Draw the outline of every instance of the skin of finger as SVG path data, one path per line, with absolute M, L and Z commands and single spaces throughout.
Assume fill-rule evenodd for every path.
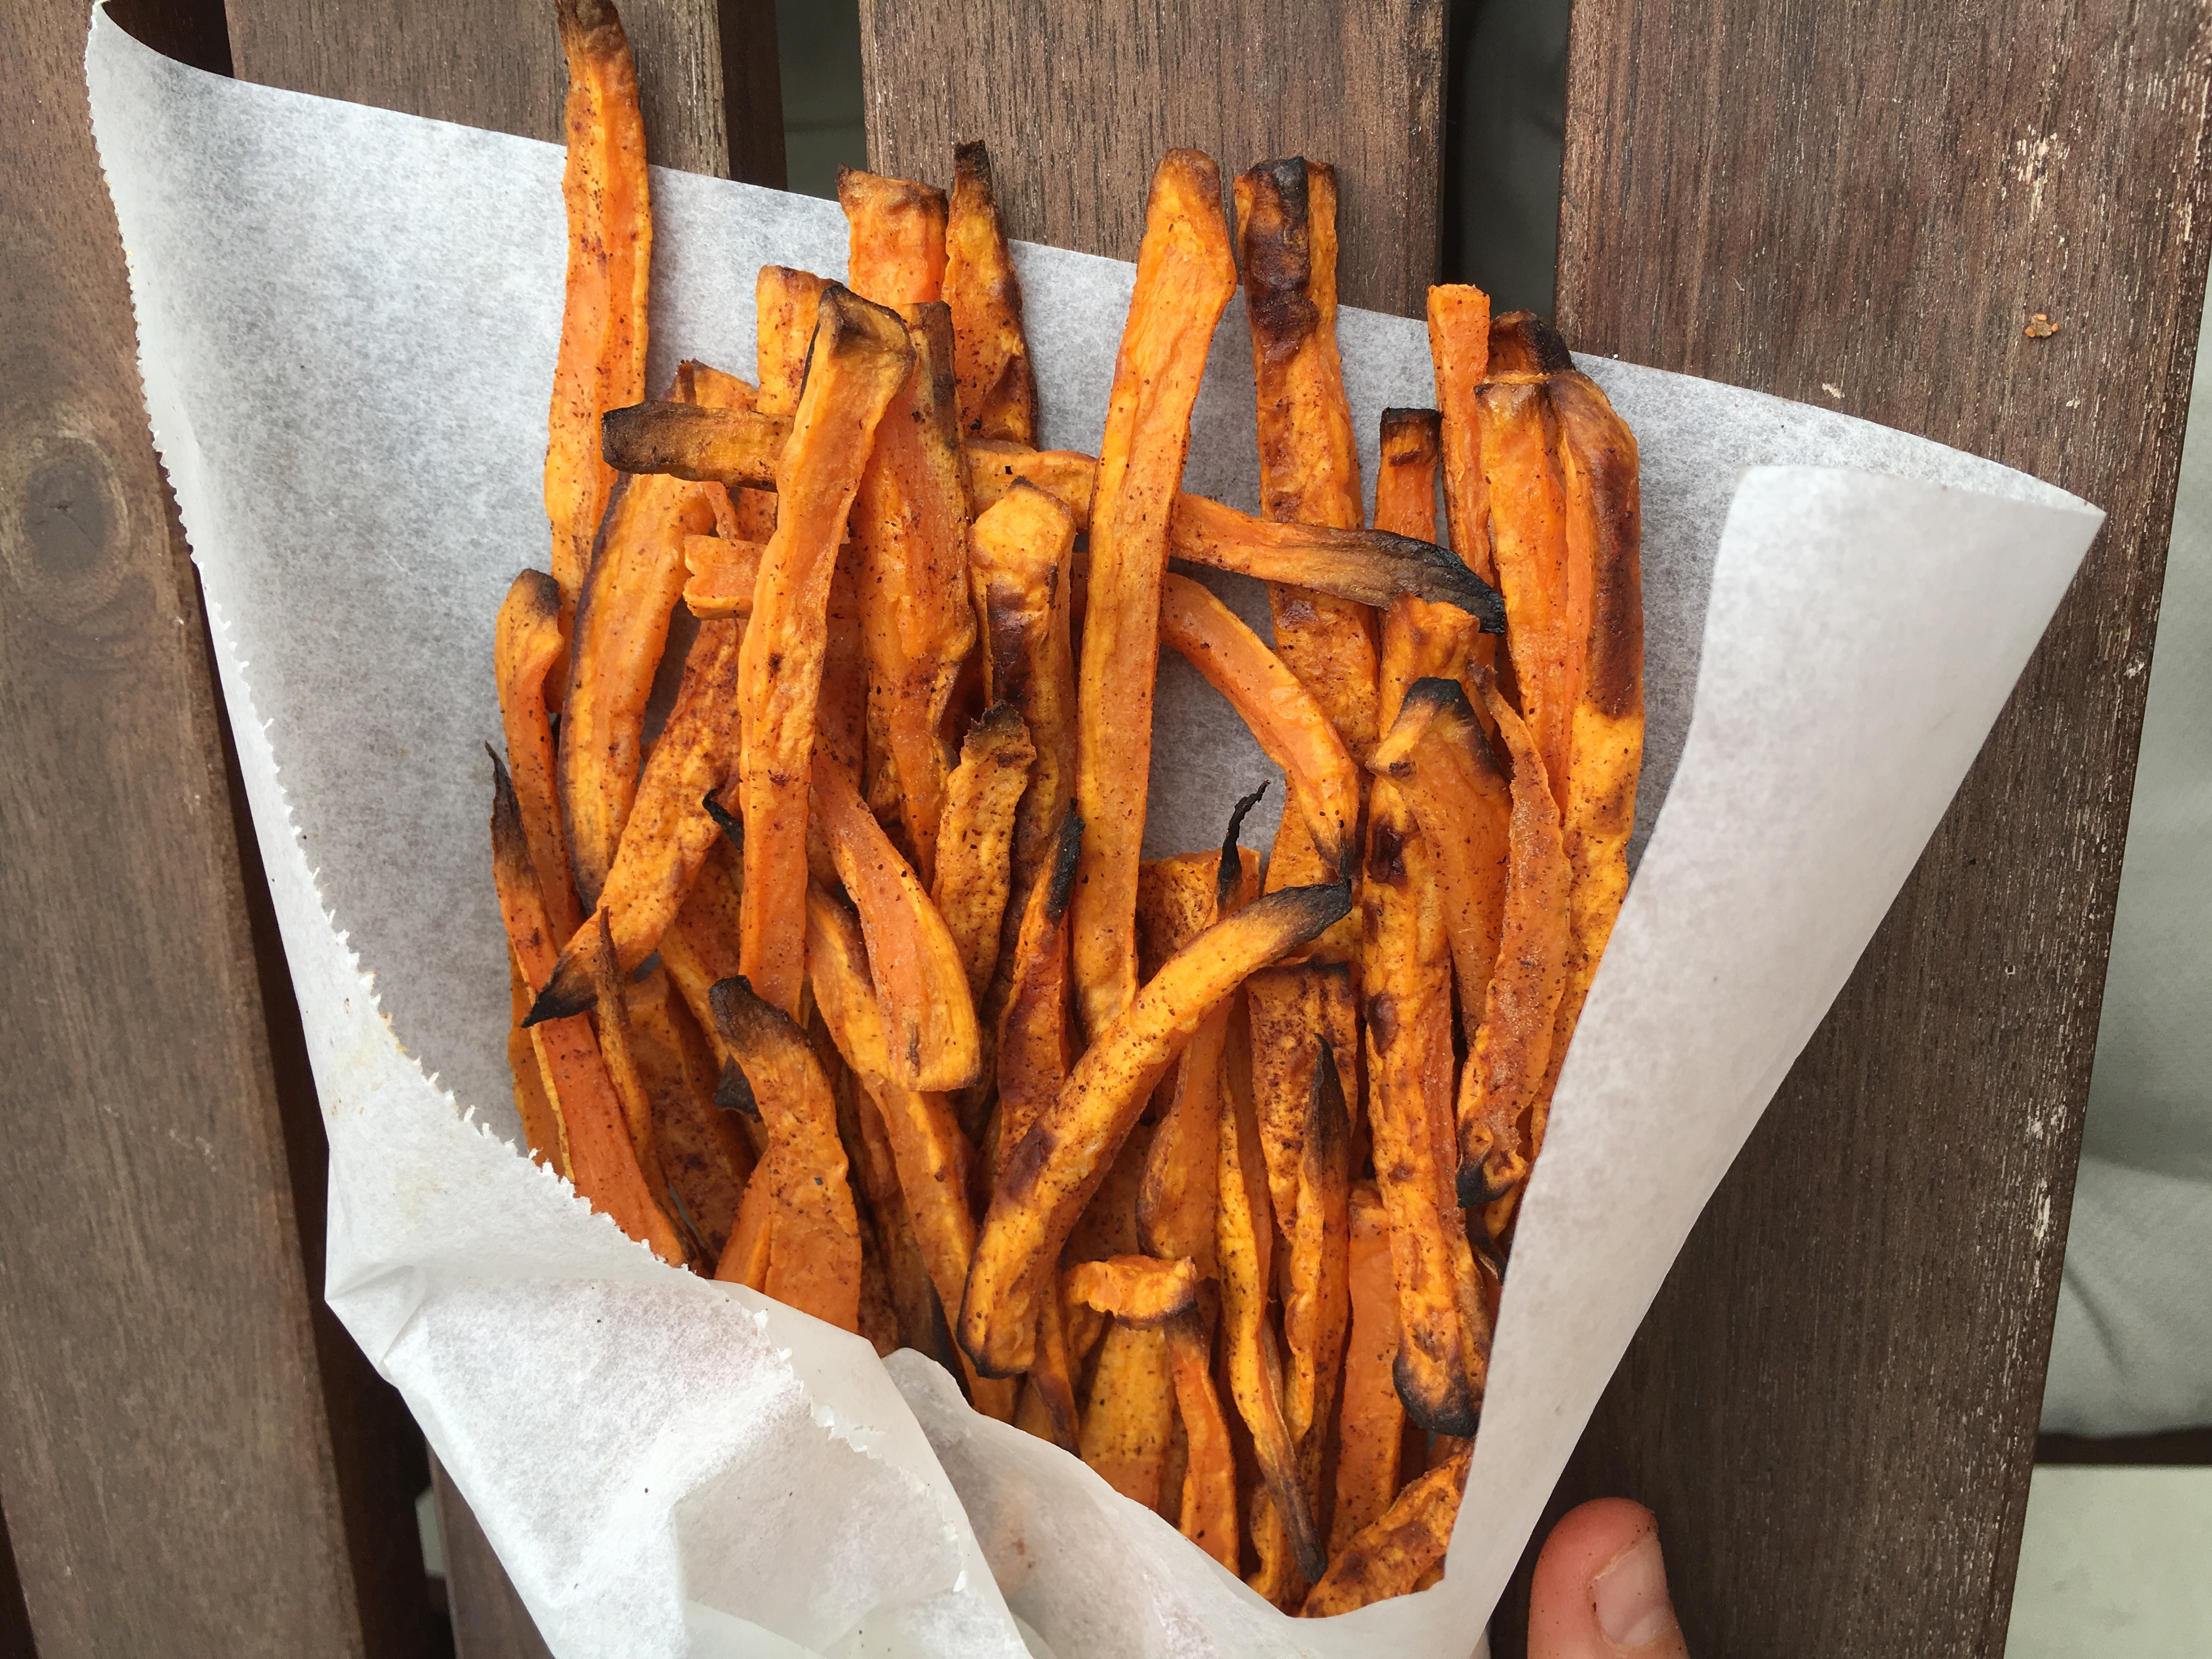
M 1645 1507 L 1627 1499 L 1608 1498 L 1585 1503 L 1562 1517 L 1547 1540 L 1533 1575 L 1527 1652 L 1529 1659 L 1619 1659 L 1632 1653 L 1638 1659 L 1689 1659 L 1686 1643 L 1678 1625 L 1644 1645 L 1626 1650 L 1608 1641 L 1597 1622 L 1594 1588 L 1599 1577 L 1644 1538 L 1656 1532 L 1656 1518 Z

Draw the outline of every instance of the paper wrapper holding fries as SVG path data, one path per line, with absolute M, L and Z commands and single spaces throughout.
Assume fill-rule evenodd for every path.
M 95 14 L 88 59 L 96 132 L 129 255 L 151 422 L 202 572 L 246 784 L 310 1041 L 332 1151 L 328 1300 L 413 1409 L 559 1654 L 1467 1655 L 1674 1253 L 1911 869 L 2071 578 L 2100 515 L 2035 480 L 1893 431 L 1698 380 L 1583 358 L 1468 289 L 1437 289 L 1426 324 L 1336 308 L 1332 173 L 1283 161 L 1222 177 L 1188 152 L 1163 161 L 1139 265 L 1002 242 L 981 149 L 963 148 L 951 194 L 853 174 L 838 204 L 644 168 L 626 51 L 605 8 L 569 9 L 570 145 L 561 148 L 215 79 L 155 57 Z

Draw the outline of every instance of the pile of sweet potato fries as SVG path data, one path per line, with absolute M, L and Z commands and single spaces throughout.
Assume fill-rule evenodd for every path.
M 846 280 L 772 266 L 759 272 L 757 380 L 687 362 L 657 402 L 644 387 L 652 224 L 636 81 L 620 21 L 605 0 L 558 0 L 568 63 L 568 278 L 545 471 L 552 570 L 518 575 L 499 616 L 495 663 L 507 761 L 495 760 L 494 869 L 512 957 L 515 1095 L 532 1152 L 658 1255 L 949 1365 L 978 1410 L 1058 1443 L 1285 1610 L 1331 1614 L 1434 1581 L 1466 1481 L 1504 1260 L 1562 1059 L 1623 895 L 1643 726 L 1636 443 L 1547 325 L 1462 285 L 1429 290 L 1438 410 L 1386 411 L 1370 529 L 1337 350 L 1334 173 L 1306 159 L 1264 162 L 1235 179 L 1233 235 L 1214 161 L 1180 149 L 1158 164 L 1099 453 L 1043 451 L 1020 293 L 981 144 L 958 147 L 952 191 L 848 171 Z M 1267 860 L 1239 847 L 1240 801 L 1219 848 L 1141 862 L 1154 681 L 1164 642 L 1218 689 L 1285 775 L 1287 807 Z M 1261 517 L 1180 492 L 1194 398 L 1241 266 L 1258 391 Z M 1273 646 L 1170 560 L 1267 580 Z M 656 737 L 647 711 L 663 662 L 681 678 Z

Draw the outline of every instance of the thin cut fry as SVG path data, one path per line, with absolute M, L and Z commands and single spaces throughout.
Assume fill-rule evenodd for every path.
M 778 464 L 792 428 L 789 419 L 751 409 L 719 408 L 665 401 L 636 404 L 608 410 L 602 425 L 602 453 L 608 465 L 623 474 L 659 475 L 737 488 L 766 489 L 776 487 Z
M 1237 178 L 1235 188 L 1255 375 L 1262 516 L 1270 520 L 1355 529 L 1362 521 L 1358 463 L 1335 340 L 1336 284 L 1335 179 L 1332 167 L 1291 158 L 1263 163 Z M 1367 610 L 1310 588 L 1270 586 L 1275 649 L 1296 676 L 1322 702 L 1352 751 L 1364 757 L 1378 735 L 1376 699 L 1378 659 L 1374 619 Z
M 855 294 L 884 306 L 901 307 L 939 301 L 945 271 L 947 203 L 943 191 L 908 180 L 866 173 L 846 167 L 839 169 L 838 198 L 848 217 L 849 234 L 848 285 Z
M 623 971 L 634 970 L 657 947 L 720 834 L 704 802 L 722 788 L 736 769 L 735 696 L 744 623 L 702 623 L 687 659 L 674 707 L 647 764 L 598 905 L 607 915 Z M 586 921 L 563 948 L 558 967 L 532 1010 L 530 1023 L 581 1012 L 593 1000 L 586 952 L 595 923 Z
M 1197 1306 L 1200 1277 L 1190 1260 L 1164 1261 L 1148 1255 L 1120 1255 L 1078 1264 L 1066 1273 L 1064 1295 L 1131 1327 L 1155 1327 Z
M 1062 818 L 1053 861 L 1033 884 L 1016 938 L 1006 1004 L 995 1041 L 1000 1127 L 994 1151 L 993 1188 L 996 1188 L 1005 1154 L 1022 1140 L 1038 1115 L 1057 1098 L 1073 1062 L 1068 1019 L 1066 922 L 1079 860 L 1083 824 L 1071 811 Z
M 957 676 L 976 639 L 975 621 L 968 588 L 968 528 L 952 385 L 951 314 L 940 302 L 915 308 L 908 324 L 914 353 L 910 374 L 882 421 L 853 507 L 851 526 L 868 679 L 868 757 L 863 792 L 879 811 L 894 799 L 918 872 L 927 885 L 935 883 L 936 844 L 951 758 L 944 724 Z
M 1012 874 L 1011 862 L 1017 810 L 1027 787 L 1036 753 L 1020 714 L 1010 702 L 988 708 L 971 728 L 963 746 L 961 761 L 947 781 L 933 900 L 959 951 L 971 994 L 979 1006 L 995 969 Z
M 1328 1042 L 1323 1040 L 1314 1071 L 1298 1177 L 1297 1207 L 1286 1230 L 1290 1248 L 1283 1305 L 1284 1339 L 1290 1352 L 1285 1403 L 1291 1432 L 1304 1453 L 1310 1494 L 1313 1495 L 1322 1445 L 1333 1410 L 1348 1329 L 1349 1201 L 1352 1176 L 1351 1121 L 1340 1073 Z
M 1293 802 L 1303 817 L 1322 868 L 1340 880 L 1348 878 L 1359 813 L 1360 770 L 1322 703 L 1225 605 L 1196 581 L 1170 573 L 1163 579 L 1160 597 L 1160 636 L 1194 666 L 1235 708 L 1267 756 L 1285 771 Z
M 1532 311 L 1518 310 L 1494 316 L 1491 321 L 1487 365 L 1484 378 L 1497 378 L 1513 374 L 1546 374 L 1575 370 L 1571 354 L 1553 326 Z
M 951 309 L 956 341 L 956 374 L 963 439 L 984 438 L 1032 444 L 1036 434 L 1036 389 L 1024 327 L 1020 288 L 1000 222 L 987 149 L 981 141 L 955 145 L 955 177 L 946 229 L 943 295 Z
M 1025 1370 L 1034 1346 L 1040 1296 L 1051 1276 L 1060 1249 L 1167 1066 L 1211 1007 L 1226 999 L 1249 973 L 1305 943 L 1348 909 L 1349 893 L 1340 886 L 1291 890 L 1262 899 L 1207 930 L 1164 967 L 1079 1060 L 1057 1098 L 1006 1154 L 970 1272 L 956 1334 L 985 1374 L 1003 1376 Z
M 635 1056 L 628 1009 L 605 915 L 599 915 L 599 940 L 590 957 L 597 1002 L 597 1030 L 601 1055 L 621 1104 L 638 1166 L 649 1192 L 657 1195 L 665 1191 L 667 1184 L 654 1141 L 652 1102 Z
M 713 984 L 738 972 L 742 909 L 741 852 L 726 838 L 710 848 L 676 918 L 664 933 L 659 949 L 663 964 L 719 1059 L 726 1057 L 713 1021 L 709 995 Z
M 1070 1354 L 1060 1296 L 1054 1294 L 1044 1298 L 1036 1360 L 1028 1372 L 1015 1419 L 1016 1425 L 1066 1450 L 1080 1454 L 1079 1419 L 1074 1398 L 1074 1376 L 1080 1361 Z
M 1179 1511 L 1180 1531 L 1231 1572 L 1237 1571 L 1239 1553 L 1234 1454 L 1226 1419 L 1210 1369 L 1208 1329 L 1196 1310 L 1171 1320 L 1165 1331 L 1177 1409 L 1188 1443 L 1187 1465 Z
M 1190 436 L 1190 418 L 1212 336 L 1237 281 L 1214 161 L 1194 150 L 1170 150 L 1154 174 L 1135 283 L 1110 396 L 1090 529 L 1091 567 L 1079 676 L 1077 804 L 1086 826 L 1073 938 L 1080 1023 L 1096 1042 L 1136 995 L 1133 911 L 1148 779 L 1147 745 L 1128 741 L 1128 732 L 1149 731 L 1158 649 L 1158 592 L 1167 555 L 1167 514 L 1178 491 Z
M 1009 891 L 1025 895 L 1049 854 L 1053 839 L 1073 798 L 1076 758 L 1075 691 L 1070 628 L 1073 526 L 1070 514 L 1054 497 L 1032 485 L 1019 483 L 975 519 L 969 538 L 969 575 L 984 645 L 985 690 L 991 702 L 1012 704 L 1026 726 L 1035 752 L 1029 785 L 1018 808 Z
M 1503 1210 L 1485 1212 L 1495 1240 L 1511 1209 L 1508 1198 L 1528 1176 L 1533 1133 L 1525 1119 L 1549 1062 L 1559 1005 L 1565 989 L 1570 947 L 1569 872 L 1561 842 L 1559 812 L 1530 730 L 1490 684 L 1485 684 L 1486 699 L 1512 757 L 1513 776 L 1509 872 L 1498 963 L 1488 986 L 1482 1018 L 1462 1074 L 1458 1107 L 1461 1202 L 1468 1208 L 1504 1203 Z
M 1449 1543 L 1471 1461 L 1471 1447 L 1408 1486 L 1381 1518 L 1352 1538 L 1306 1598 L 1303 1616 L 1326 1618 L 1413 1590 L 1429 1571 L 1440 1565 Z
M 684 538 L 683 558 L 687 577 L 682 590 L 683 601 L 692 614 L 702 620 L 750 617 L 763 548 L 762 543 L 694 533 Z
M 746 836 L 743 960 L 756 992 L 788 1013 L 796 1013 L 803 981 L 808 800 L 832 574 L 862 469 L 879 421 L 906 377 L 914 354 L 897 315 L 833 286 L 823 291 L 806 383 L 778 471 L 779 514 L 776 531 L 763 556 L 752 617 L 741 652 L 738 696 L 744 743 L 740 790 Z
M 1166 1333 L 1115 1321 L 1108 1327 L 1082 1419 L 1079 1437 L 1079 1454 L 1116 1492 L 1150 1508 L 1159 1507 L 1167 1452 L 1174 1425 L 1175 1391 L 1170 1370 Z
M 636 1064 L 652 1102 L 653 1139 L 674 1217 L 680 1226 L 695 1232 L 711 1258 L 718 1259 L 734 1223 L 740 1200 L 758 1158 L 738 1119 L 718 1107 L 715 1098 L 720 1065 L 714 1047 L 688 1011 L 670 973 L 656 973 L 623 988 Z
M 561 939 L 569 937 L 581 921 L 581 912 L 573 884 L 568 845 L 557 788 L 557 757 L 545 693 L 546 677 L 566 648 L 558 584 L 544 572 L 526 569 L 515 577 L 500 609 L 495 633 L 495 668 L 504 736 L 523 829 L 550 924 Z
M 1352 968 L 1346 962 L 1299 963 L 1265 969 L 1247 981 L 1255 1100 L 1262 1155 L 1277 1214 L 1288 1237 L 1303 1200 L 1304 1161 L 1315 1077 L 1324 1042 L 1333 1048 L 1346 1100 L 1357 1099 L 1358 1014 Z
M 956 942 L 916 877 L 862 803 L 849 775 L 825 756 L 814 760 L 813 811 L 847 890 L 859 910 L 888 1048 L 887 1075 L 905 1088 L 928 1091 L 959 1089 L 972 1080 L 980 1065 L 979 1029 Z
M 1453 679 L 1418 680 L 1408 689 L 1396 721 L 1373 756 L 1372 768 L 1392 782 L 1422 834 L 1425 853 L 1439 888 L 1443 916 L 1470 1043 L 1498 954 L 1508 885 L 1511 802 L 1510 786 L 1461 684 Z
M 1351 1207 L 1350 1287 L 1352 1328 L 1344 1376 L 1334 1506 L 1329 1548 L 1333 1556 L 1340 1555 L 1353 1536 L 1382 1516 L 1398 1492 L 1405 1415 L 1392 1373 L 1401 1335 L 1386 1212 L 1374 1182 L 1362 1182 L 1353 1188 Z
M 713 999 L 717 1024 L 737 1060 L 770 1136 L 769 1151 L 753 1175 L 751 1187 L 763 1188 L 769 1215 L 767 1265 L 761 1287 L 771 1297 L 850 1331 L 857 1331 L 861 1276 L 860 1233 L 830 1087 L 802 1030 L 783 1011 L 759 998 L 741 976 L 716 986 Z M 726 1258 L 718 1277 L 734 1277 Z
M 889 1134 L 878 1106 L 862 1086 L 848 1089 L 852 1101 L 852 1123 L 848 1132 L 841 1111 L 841 1133 L 847 1144 L 849 1164 L 860 1172 L 861 1188 L 869 1200 L 902 1344 L 949 1364 L 953 1364 L 950 1340 L 939 1341 L 944 1322 L 939 1300 L 931 1281 L 897 1173 Z M 848 1081 L 854 1081 L 848 1066 L 844 1068 Z
M 508 1041 L 508 1058 L 514 1085 L 514 1099 L 532 1160 L 547 1165 L 565 1177 L 569 1174 L 559 1116 L 541 1072 L 531 1036 L 521 1024 L 532 998 L 512 948 L 507 953 L 510 975 L 512 1022 Z
M 795 268 L 771 265 L 762 267 L 756 282 L 757 410 L 764 416 L 788 420 L 798 410 L 817 325 L 821 295 L 832 285 L 829 279 Z
M 1499 586 L 1506 600 L 1509 647 L 1517 698 L 1556 803 L 1563 804 L 1573 714 L 1588 645 L 1590 605 L 1587 564 L 1578 571 L 1570 561 L 1564 484 L 1560 475 L 1558 419 L 1548 386 L 1540 380 L 1528 383 L 1491 382 L 1476 393 L 1483 434 L 1482 462 Z
M 580 1197 L 672 1265 L 684 1266 L 688 1252 L 641 1175 L 622 1107 L 586 1018 L 576 1017 L 532 1027 L 532 1043 L 562 1124 L 571 1178 Z M 555 951 L 512 783 L 495 754 L 495 797 L 492 823 L 495 878 L 504 927 L 526 982 L 538 983 L 553 970 Z
M 1476 620 L 1459 607 L 1431 603 L 1409 593 L 1393 599 L 1384 621 L 1378 715 L 1385 733 L 1397 719 L 1406 691 L 1415 680 L 1430 677 L 1457 678 L 1464 672 L 1473 653 L 1478 629 Z M 1441 419 L 1434 410 L 1395 409 L 1383 411 L 1376 507 L 1376 527 L 1432 542 L 1436 534 L 1437 486 L 1441 460 Z
M 608 0 L 557 0 L 556 14 L 569 79 L 564 116 L 568 151 L 562 187 L 569 234 L 566 294 L 551 400 L 544 495 L 552 532 L 552 572 L 561 592 L 564 635 L 590 562 L 592 544 L 614 483 L 614 472 L 599 458 L 599 424 L 606 410 L 636 403 L 643 395 L 647 336 L 647 304 L 653 234 L 643 126 L 634 62 L 617 9 Z
M 1453 550 L 1478 577 L 1495 586 L 1498 569 L 1492 552 L 1479 390 L 1487 374 L 1491 310 L 1489 296 L 1475 286 L 1454 284 L 1431 287 L 1427 298 L 1427 325 L 1441 416 L 1445 498 Z

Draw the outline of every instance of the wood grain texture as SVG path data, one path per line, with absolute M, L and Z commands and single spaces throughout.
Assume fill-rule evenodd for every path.
M 549 0 L 231 0 L 227 8 L 234 71 L 242 79 L 556 142 L 560 141 L 566 77 Z M 650 160 L 669 167 L 781 186 L 784 178 L 781 101 L 768 101 L 776 86 L 773 0 L 629 0 L 620 8 L 638 66 Z M 739 119 L 725 119 L 726 96 L 742 91 L 748 100 Z
M 10 738 L 0 799 L 8 856 L 0 861 L 0 1164 L 12 1200 L 0 1207 L 0 1479 L 29 1618 L 44 1659 L 98 1654 L 363 1653 L 282 1134 L 198 609 L 146 430 L 121 247 L 90 143 L 82 74 L 85 9 L 70 0 L 25 0 L 0 12 L 13 91 L 0 109 L 0 722 Z
M 446 1569 L 456 1659 L 551 1659 L 550 1652 L 470 1509 L 447 1474 L 434 1458 L 430 1466 Z
M 1215 156 L 1228 178 L 1259 161 L 1297 154 L 1335 162 L 1340 183 L 1340 292 L 1346 304 L 1418 315 L 1437 261 L 1444 0 L 1218 0 L 1206 3 L 1163 3 L 1158 0 L 860 0 L 871 167 L 949 185 L 952 143 L 980 137 L 988 143 L 1010 236 L 1133 259 L 1141 236 L 1147 181 L 1158 156 L 1173 146 L 1194 146 Z
M 1559 293 L 1561 325 L 1575 346 L 1843 408 L 2033 471 L 2106 507 L 2111 520 L 1964 787 L 1844 992 L 1696 1230 L 1597 1414 L 1556 1501 L 1624 1492 L 1656 1507 L 1692 1652 L 1994 1655 L 2002 1652 L 2092 1055 L 2205 276 L 2212 13 L 2183 0 L 1580 0 L 1574 13 Z M 2022 331 L 2039 311 L 2058 325 L 2047 338 Z

